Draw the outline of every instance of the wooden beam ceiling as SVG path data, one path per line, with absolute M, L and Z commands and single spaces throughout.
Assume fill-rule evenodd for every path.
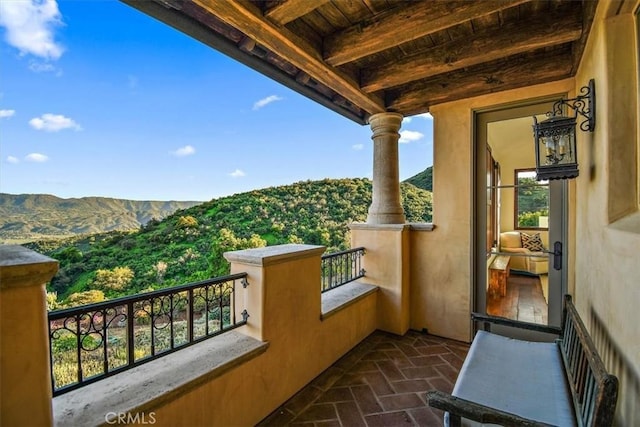
M 283 25 L 288 23 L 312 11 L 331 0 L 287 0 L 265 11 L 264 15 L 268 18 L 277 23 Z
M 335 66 L 341 65 L 425 36 L 472 19 L 490 14 L 500 10 L 527 2 L 529 0 L 502 0 L 500 1 L 463 1 L 407 2 L 382 14 L 370 23 L 358 23 L 336 34 L 331 35 L 325 39 L 324 60 L 329 64 Z
M 363 69 L 361 73 L 361 88 L 367 92 L 373 92 L 479 64 L 546 47 L 567 43 L 579 39 L 582 33 L 582 23 L 579 9 L 575 11 L 573 21 L 558 20 L 560 13 L 551 13 L 538 17 L 519 22 L 513 22 L 498 29 L 475 34 L 473 38 L 462 38 L 427 50 L 402 59 L 369 69 Z
M 467 69 L 455 71 L 424 82 L 410 84 L 390 90 L 387 99 L 388 108 L 409 115 L 424 112 L 430 105 L 462 99 L 484 94 L 522 87 L 522 78 L 526 76 L 528 86 L 567 78 L 571 76 L 571 62 L 566 60 L 570 52 L 570 47 L 562 48 L 551 54 L 540 52 L 525 57 L 509 58 Z M 425 107 L 425 100 L 429 100 L 429 105 Z

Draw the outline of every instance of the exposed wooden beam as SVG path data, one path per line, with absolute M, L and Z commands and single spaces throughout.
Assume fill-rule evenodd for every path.
M 490 93 L 548 82 L 570 77 L 572 64 L 570 49 L 566 48 L 549 55 L 524 56 L 519 58 L 512 58 L 494 63 L 468 69 L 453 72 L 424 83 L 414 83 L 389 91 L 387 102 L 389 108 L 396 111 L 401 111 L 406 115 L 427 111 L 429 107 L 433 105 Z
M 361 88 L 366 92 L 373 92 L 483 63 L 541 48 L 571 42 L 580 38 L 582 34 L 582 26 L 580 8 L 572 8 L 571 17 L 561 13 L 546 13 L 542 16 L 527 21 L 513 22 L 495 31 L 480 33 L 470 39 L 466 38 L 457 40 L 375 68 L 363 70 L 361 76 Z
M 598 0 L 589 1 L 583 2 L 582 13 L 583 11 L 583 24 L 584 30 L 582 36 L 574 43 L 573 52 L 573 64 L 572 73 L 575 74 L 579 66 L 594 18 L 596 9 L 598 4 Z
M 424 1 L 419 3 L 411 2 L 383 13 L 367 24 L 357 24 L 325 39 L 324 60 L 331 65 L 338 66 L 424 36 L 469 20 L 524 3 L 531 0 L 501 0 L 497 1 Z
M 270 19 L 281 25 L 286 24 L 308 13 L 330 1 L 331 0 L 287 0 L 265 11 L 265 16 Z
M 314 79 L 332 89 L 352 103 L 360 107 L 371 114 L 385 111 L 384 104 L 379 97 L 361 91 L 357 82 L 344 74 L 323 62 L 319 54 L 294 34 L 283 27 L 279 27 L 264 19 L 258 9 L 249 2 L 240 0 L 194 0 L 195 4 L 238 30 L 261 45 L 284 58 L 299 69 L 303 70 Z

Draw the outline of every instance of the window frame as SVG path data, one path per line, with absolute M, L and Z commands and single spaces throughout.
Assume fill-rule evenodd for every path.
M 487 190 L 486 214 L 487 214 L 487 232 L 486 251 L 488 257 L 498 245 L 499 217 L 499 195 L 498 188 L 500 181 L 500 164 L 493 158 L 491 147 L 487 144 L 486 153 L 486 168 Z

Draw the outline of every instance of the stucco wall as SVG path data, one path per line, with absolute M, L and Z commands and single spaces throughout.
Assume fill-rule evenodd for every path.
M 574 256 L 570 257 L 569 288 L 586 323 L 598 321 L 608 350 L 609 365 L 622 379 L 619 418 L 626 425 L 633 425 L 639 412 L 640 340 L 636 325 L 640 324 L 640 236 L 640 214 L 638 210 L 638 112 L 637 29 L 633 13 L 637 5 L 605 2 L 599 5 L 595 22 L 576 78 L 431 107 L 434 125 L 434 232 L 414 239 L 422 254 L 412 254 L 413 263 L 422 263 L 424 267 L 412 269 L 412 295 L 417 301 L 412 309 L 412 326 L 425 325 L 435 333 L 458 338 L 471 333 L 467 313 L 472 305 L 471 249 L 473 239 L 471 228 L 474 219 L 470 217 L 471 207 L 473 112 L 506 104 L 566 92 L 571 96 L 592 77 L 596 82 L 597 106 L 597 125 L 594 134 L 578 131 L 580 176 L 570 184 L 569 247 Z
M 573 79 L 566 80 L 433 106 L 430 111 L 434 117 L 434 171 L 433 186 L 434 209 L 433 222 L 435 226 L 434 232 L 412 235 L 412 269 L 411 273 L 412 287 L 412 328 L 419 329 L 426 327 L 434 334 L 466 341 L 471 339 L 470 312 L 473 304 L 472 249 L 473 237 L 472 233 L 473 215 L 472 201 L 473 147 L 473 112 L 555 94 L 568 92 L 573 89 Z
M 578 86 L 586 84 L 590 78 L 595 78 L 597 98 L 596 127 L 594 134 L 581 135 L 580 145 L 590 149 L 578 151 L 581 176 L 576 180 L 575 275 L 574 285 L 576 305 L 584 319 L 598 319 L 607 339 L 600 344 L 617 354 L 607 355 L 619 361 L 610 367 L 623 381 L 618 415 L 621 425 L 638 425 L 640 421 L 640 392 L 638 383 L 640 376 L 640 334 L 637 326 L 640 322 L 640 224 L 637 199 L 638 145 L 638 50 L 635 18 L 629 5 L 618 15 L 619 2 L 610 7 L 609 1 L 599 5 L 596 18 L 576 80 Z
M 374 294 L 354 304 L 344 311 L 330 317 L 317 327 L 305 331 L 305 337 L 294 342 L 290 345 L 270 345 L 266 352 L 217 379 L 194 389 L 159 408 L 151 409 L 155 414 L 156 426 L 253 426 L 270 413 L 375 329 L 374 315 L 376 307 L 376 295 Z
M 470 311 L 469 266 L 470 254 L 468 244 L 450 245 L 454 240 L 464 242 L 468 237 L 468 230 L 457 231 L 443 226 L 449 230 L 440 230 L 438 226 L 432 231 L 412 231 L 410 238 L 411 242 L 411 328 L 417 330 L 427 329 L 429 333 L 436 335 L 467 342 L 470 340 Z M 451 238 L 451 242 L 445 242 L 447 235 Z
M 377 310 L 378 328 L 385 331 L 401 335 L 405 334 L 410 326 L 410 285 L 409 240 L 410 226 L 406 224 L 368 224 L 354 223 L 350 225 L 352 247 L 365 247 L 366 253 L 362 260 L 362 265 L 366 272 L 365 282 L 379 287 Z
M 45 284 L 54 276 L 58 269 L 58 262 L 54 260 L 17 245 L 0 245 L 0 393 L 0 425 L 5 426 L 40 425 L 52 425 L 52 408 L 51 404 L 52 388 L 50 380 L 49 334 L 47 317 Z

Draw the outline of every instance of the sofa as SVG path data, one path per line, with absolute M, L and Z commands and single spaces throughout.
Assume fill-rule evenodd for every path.
M 548 273 L 548 254 L 537 249 L 546 250 L 547 246 L 546 241 L 546 234 L 532 232 L 509 231 L 500 233 L 500 243 L 499 252 L 512 253 L 510 264 L 510 269 L 535 275 L 539 275 Z M 526 233 L 524 244 L 522 233 Z

